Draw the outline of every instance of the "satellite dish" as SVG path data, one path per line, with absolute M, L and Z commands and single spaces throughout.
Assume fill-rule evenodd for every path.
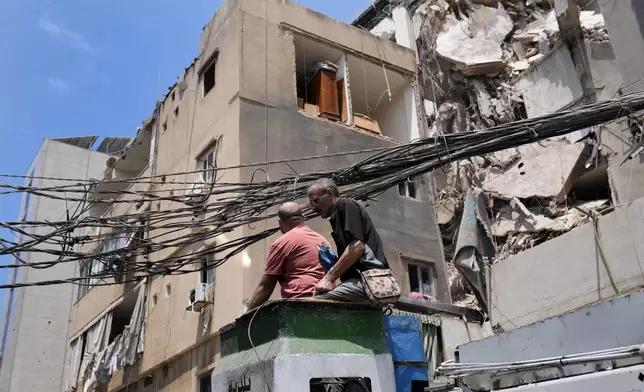
M 177 85 L 178 89 L 183 92 L 184 91 L 188 88 L 188 83 L 184 80 L 180 80 Z
M 207 184 L 203 180 L 199 179 L 192 184 L 192 185 L 186 192 L 186 198 L 185 203 L 189 205 L 194 205 L 202 203 L 206 201 L 210 195 L 209 194 L 209 190 Z

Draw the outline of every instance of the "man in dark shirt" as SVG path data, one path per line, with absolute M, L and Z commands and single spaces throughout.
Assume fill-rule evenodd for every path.
M 340 198 L 339 190 L 334 182 L 329 179 L 320 179 L 308 188 L 308 196 L 311 206 L 322 218 L 329 219 L 333 230 L 332 235 L 340 258 L 318 283 L 315 288 L 316 299 L 321 299 L 352 302 L 368 301 L 359 272 L 378 268 L 389 268 L 382 242 L 366 209 L 355 200 L 348 198 Z M 336 286 L 337 279 L 341 281 L 340 285 Z

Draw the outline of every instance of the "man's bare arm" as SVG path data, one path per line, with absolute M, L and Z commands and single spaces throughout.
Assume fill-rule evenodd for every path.
M 365 245 L 363 241 L 359 240 L 353 240 L 347 247 L 336 263 L 316 286 L 315 291 L 317 293 L 324 293 L 333 290 L 335 287 L 335 283 L 349 268 L 355 264 L 364 253 L 365 249 Z
M 269 299 L 279 279 L 279 276 L 273 275 L 264 274 L 261 279 L 249 303 L 248 308 L 250 310 L 262 305 Z

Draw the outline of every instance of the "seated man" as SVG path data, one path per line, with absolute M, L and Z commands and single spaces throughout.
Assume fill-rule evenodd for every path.
M 360 272 L 372 269 L 389 269 L 381 239 L 366 209 L 355 200 L 348 198 L 341 198 L 336 184 L 331 179 L 320 179 L 308 188 L 308 195 L 311 207 L 323 218 L 329 219 L 333 230 L 332 235 L 335 242 L 339 258 L 315 287 L 316 299 L 330 300 L 350 302 L 365 302 L 369 301 L 363 285 Z M 336 282 L 339 278 L 342 283 L 336 287 Z
M 318 252 L 315 245 L 328 244 L 324 237 L 310 229 L 304 222 L 304 217 L 299 205 L 293 202 L 287 202 L 280 207 L 278 213 L 280 230 L 284 234 L 274 242 L 269 250 L 265 272 L 254 293 L 248 305 L 248 309 L 253 309 L 265 303 L 269 298 L 277 282 L 280 282 L 282 298 L 309 298 L 313 296 L 315 286 L 324 275 L 323 269 L 318 259 Z

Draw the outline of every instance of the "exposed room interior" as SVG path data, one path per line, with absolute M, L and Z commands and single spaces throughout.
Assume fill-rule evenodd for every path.
M 348 55 L 348 72 L 350 79 L 350 92 L 354 122 L 358 122 L 361 115 L 376 121 L 382 134 L 402 142 L 410 142 L 411 125 L 410 121 L 413 102 L 413 92 L 409 81 L 402 75 L 385 67 L 381 64 L 376 64 L 356 56 Z M 404 101 L 406 90 L 411 93 L 409 102 Z
M 138 288 L 123 297 L 123 301 L 112 310 L 112 315 L 109 339 L 108 340 L 110 344 L 117 337 L 124 332 L 126 326 L 130 324 L 135 308 L 140 288 Z
M 343 73 L 345 57 L 343 52 L 329 46 L 295 34 L 296 87 L 297 91 L 298 106 L 313 115 L 313 110 L 317 110 L 320 116 L 335 121 L 347 121 L 345 102 L 342 102 L 344 79 Z
M 411 141 L 412 127 L 416 117 L 412 115 L 413 107 L 413 92 L 410 81 L 401 74 L 385 67 L 384 64 L 376 64 L 368 60 L 344 53 L 340 50 L 328 45 L 300 35 L 294 34 L 296 74 L 296 91 L 299 108 L 307 114 L 350 125 L 403 142 Z

